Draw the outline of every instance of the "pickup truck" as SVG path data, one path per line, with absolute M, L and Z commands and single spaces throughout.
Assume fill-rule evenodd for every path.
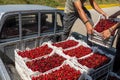
M 63 30 L 64 29 L 63 22 L 63 11 L 51 7 L 39 5 L 28 5 L 24 4 L 26 5 L 0 5 L 0 80 L 21 80 L 21 78 L 17 71 L 15 67 L 15 55 L 14 51 L 16 48 L 21 50 L 25 50 L 28 47 L 32 49 L 33 48 L 40 46 L 42 43 L 50 40 L 54 42 L 60 41 L 62 40 Z M 86 41 L 87 41 L 87 37 L 81 34 L 74 32 L 70 34 L 76 38 L 76 39 L 80 39 Z M 104 50 L 106 53 L 113 54 L 115 51 L 115 49 L 108 49 L 101 46 L 97 45 L 100 49 Z
M 0 5 L 0 80 L 21 80 L 19 76 L 16 71 L 14 64 L 15 60 L 14 49 L 19 48 L 17 49 L 24 50 L 28 47 L 30 48 L 34 48 L 41 45 L 43 42 L 51 40 L 55 42 L 56 41 L 60 41 L 63 33 L 63 13 L 62 11 L 55 8 L 50 7 L 46 6 L 38 5 L 28 5 L 24 4 L 26 5 Z

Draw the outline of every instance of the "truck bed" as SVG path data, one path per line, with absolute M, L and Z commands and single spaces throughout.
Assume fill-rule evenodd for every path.
M 1 68 L 0 73 L 0 80 L 22 80 L 20 76 L 15 68 L 15 64 L 13 60 L 9 60 L 11 59 L 8 57 L 15 57 L 11 55 L 12 56 L 7 57 L 9 56 L 4 55 L 5 56 L 1 58 L 3 59 L 0 58 L 0 70 Z M 114 55 L 115 51 L 115 49 L 113 48 L 110 49 L 106 48 L 103 47 L 98 45 L 94 45 L 94 46 L 98 46 L 100 50 L 101 48 L 104 52 Z M 72 33 L 71 35 L 75 37 L 76 39 L 80 39 L 86 42 L 87 42 L 87 37 L 77 33 Z M 100 78 L 99 80 L 101 80 Z

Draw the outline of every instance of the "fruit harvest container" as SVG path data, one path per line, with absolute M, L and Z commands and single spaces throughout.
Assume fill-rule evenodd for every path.
M 109 54 L 110 55 L 104 54 L 105 55 L 110 58 L 110 61 L 107 63 L 99 67 L 94 69 L 95 68 L 88 68 L 87 66 L 83 65 L 78 62 L 79 59 L 74 60 L 76 59 L 72 59 L 72 62 L 76 65 L 80 67 L 84 70 L 86 71 L 86 73 L 92 77 L 92 80 L 95 80 L 106 74 L 108 74 L 108 72 L 112 71 L 113 62 L 114 58 L 114 56 L 113 56 Z M 86 57 L 86 58 L 90 58 L 88 57 L 90 56 Z M 103 54 L 101 52 L 99 53 Z M 100 51 L 102 50 L 98 50 Z M 76 62 L 76 60 L 77 60 L 77 61 Z
M 114 25 L 118 22 L 120 21 L 120 19 L 116 18 L 114 18 L 102 19 L 102 16 L 100 16 L 98 20 L 94 26 L 94 30 L 92 35 L 88 35 L 88 40 L 93 43 L 97 44 L 104 47 L 108 48 L 112 47 L 114 39 L 115 39 L 117 32 L 117 30 L 113 32 L 109 39 L 103 39 L 102 35 L 101 37 L 101 32 L 109 28 Z
M 94 80 L 95 80 L 100 77 L 106 74 L 111 71 L 112 71 L 113 65 L 113 58 L 111 58 L 110 62 L 106 64 L 101 67 L 100 67 L 93 71 L 91 71 L 88 73 L 93 79 Z
M 47 75 L 48 75 L 52 73 L 52 72 L 56 72 L 56 70 L 58 70 L 62 67 L 66 65 L 68 65 L 72 68 L 73 68 L 78 71 L 80 71 L 81 75 L 78 76 L 78 80 L 84 80 L 82 79 L 87 80 L 92 80 L 92 78 L 88 75 L 85 73 L 83 73 L 84 71 L 76 66 L 73 65 L 75 64 L 73 64 L 69 61 L 67 60 L 64 64 L 53 70 L 53 69 L 42 74 L 33 75 L 29 76 L 28 77 L 26 73 L 25 75 L 25 73 L 21 67 L 19 67 L 21 66 L 16 63 L 16 67 L 18 72 L 23 80 L 35 80 L 31 78 L 34 77 L 34 78 L 37 77 L 44 75 L 42 76 Z M 71 77 L 72 77 L 72 76 L 71 75 Z
M 84 73 L 85 71 L 81 69 L 80 67 L 76 66 L 70 60 L 73 57 L 70 57 L 70 56 L 63 54 L 62 50 L 64 50 L 62 47 L 57 47 L 52 45 L 53 43 L 49 42 L 44 43 L 43 45 L 37 48 L 34 49 L 27 48 L 26 50 L 22 51 L 18 49 L 15 50 L 15 66 L 19 74 L 23 80 L 35 80 L 31 78 L 35 78 L 36 79 L 36 78 L 39 78 L 39 76 L 42 76 L 44 78 L 45 78 L 44 75 L 48 75 L 48 76 L 52 74 L 56 75 L 57 73 L 60 73 L 58 71 L 61 71 L 62 70 L 63 73 L 62 74 L 66 74 L 66 76 L 63 77 L 62 78 L 65 78 L 66 79 L 66 77 L 67 77 L 68 80 L 69 77 L 67 77 L 67 74 L 70 74 L 71 71 L 72 74 L 71 74 L 71 76 L 70 76 L 71 78 L 75 78 L 75 80 L 83 80 L 84 79 L 84 80 L 92 80 L 92 78 L 88 74 Z M 68 43 L 65 42 L 67 42 L 70 41 L 70 43 L 73 42 L 74 43 L 74 42 L 77 43 L 77 44 L 74 45 L 72 44 L 67 45 L 67 49 L 64 49 L 67 50 L 68 49 L 74 48 L 80 45 L 86 45 L 87 46 L 87 44 L 81 41 L 76 40 L 73 38 L 72 37 L 68 39 L 66 41 L 63 41 L 61 42 L 63 46 L 64 44 L 68 44 Z M 35 54 L 38 49 L 39 48 L 40 51 L 42 49 L 43 50 L 44 49 L 45 50 L 44 47 L 45 45 L 48 45 L 48 47 L 45 47 L 45 48 L 52 48 L 53 49 L 53 51 L 51 51 L 52 52 L 46 55 L 42 55 L 42 56 L 40 56 L 38 55 L 39 57 L 36 57 L 34 58 L 34 55 L 32 59 L 31 57 L 29 56 L 30 54 Z M 50 63 L 49 61 L 51 61 L 52 63 L 54 63 L 54 64 L 50 64 L 50 68 L 49 67 L 46 67 L 44 66 L 44 69 L 43 69 L 43 67 L 42 67 L 44 65 L 44 60 L 46 65 L 46 66 L 49 66 L 49 65 L 46 64 L 47 60 Z M 60 65 L 57 65 L 57 66 L 53 66 L 53 68 L 51 68 L 51 65 L 54 65 L 54 64 L 60 64 L 56 62 L 61 62 Z M 65 60 L 62 63 L 61 60 L 62 58 L 61 57 L 65 58 Z M 38 67 L 36 67 L 36 65 L 38 66 L 38 64 L 39 64 L 39 66 L 41 66 L 41 67 L 38 69 Z M 59 59 L 55 55 L 58 55 L 61 56 L 61 57 L 59 57 Z M 66 68 L 66 65 L 69 65 L 69 68 L 68 67 Z M 80 74 L 78 74 L 78 71 L 80 71 Z M 75 77 L 75 73 L 78 75 Z M 61 78 L 61 76 L 58 76 L 58 78 Z M 33 70 L 33 67 L 35 67 L 35 68 L 34 68 L 35 70 Z M 42 71 L 40 71 L 40 68 L 41 68 Z M 29 51 L 29 53 L 25 51 Z M 37 64 L 33 64 L 33 63 L 37 63 Z M 33 51 L 33 50 L 36 50 L 36 51 Z M 24 56 L 23 54 L 25 54 Z M 39 62 L 41 63 L 39 64 Z M 44 72 L 43 70 L 45 70 Z M 72 72 L 71 70 L 73 70 Z M 74 74 L 73 72 L 75 72 Z M 53 58 L 54 55 L 54 58 Z M 32 66 L 35 65 L 35 66 Z M 65 43 L 63 44 L 63 43 Z M 47 58 L 49 58 L 47 59 Z M 59 60 L 60 59 L 60 61 Z M 55 60 L 53 61 L 53 60 Z M 41 61 L 43 61 L 41 62 Z M 40 65 L 40 64 L 42 64 Z M 70 67 L 72 67 L 70 68 Z M 62 68 L 64 68 L 62 69 Z M 71 69 L 71 68 L 73 68 Z M 69 69 L 67 70 L 67 69 Z M 60 44 L 61 45 L 61 44 Z M 72 45 L 72 46 L 71 45 Z M 70 47 L 69 47 L 70 46 Z M 20 52 L 20 53 L 19 52 Z M 25 52 L 25 53 L 24 52 Z M 47 52 L 48 53 L 48 52 Z M 19 53 L 19 54 L 18 53 Z M 30 54 L 29 53 L 30 53 Z M 29 54 L 29 55 L 28 54 Z M 24 57 L 25 56 L 25 57 Z M 30 58 L 29 58 L 30 57 Z M 53 59 L 52 58 L 53 58 Z M 52 59 L 52 60 L 51 59 Z M 42 65 L 42 66 L 41 66 Z M 65 66 L 65 67 L 64 67 Z M 47 69 L 46 69 L 47 68 Z M 49 68 L 49 69 L 48 68 Z M 74 70 L 73 70 L 74 69 Z M 68 71 L 68 72 L 67 72 Z M 70 71 L 70 72 L 69 71 Z M 52 76 L 51 76 L 52 77 Z M 54 76 L 53 77 L 54 77 Z M 77 78 L 77 79 L 76 79 Z

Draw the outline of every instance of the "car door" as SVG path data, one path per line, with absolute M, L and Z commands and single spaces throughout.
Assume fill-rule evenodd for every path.
M 22 33 L 21 31 L 22 37 L 22 43 L 25 45 L 23 45 L 25 50 L 25 48 L 29 48 L 31 49 L 39 46 L 44 42 L 48 41 L 52 40 L 50 41 L 55 41 L 55 37 L 54 39 L 55 34 L 54 32 L 55 24 L 53 23 L 57 22 L 55 20 L 55 11 L 51 12 L 52 11 L 39 11 L 41 12 L 37 11 L 39 12 L 35 12 L 29 13 L 31 12 L 27 13 L 29 12 L 25 13 L 21 13 L 21 24 L 22 28 L 21 29 Z
M 5 14 L 3 18 L 1 19 L 3 19 L 3 23 L 2 28 L 0 34 L 0 47 L 1 55 L 4 59 L 5 61 L 5 58 L 7 58 L 6 60 L 10 61 L 11 60 L 14 61 L 15 61 L 15 57 L 14 50 L 16 49 L 25 50 L 27 48 L 31 48 L 31 49 L 38 46 L 39 44 L 37 43 L 39 38 L 41 37 L 38 37 L 38 22 L 37 22 L 38 20 L 37 19 L 39 18 L 35 17 L 39 14 L 36 12 L 32 12 L 26 11 L 24 12 L 18 12 L 15 14 L 16 13 L 11 14 L 13 13 L 9 13 Z M 11 59 L 9 60 L 9 57 Z
M 14 60 L 14 56 L 13 58 L 14 54 L 14 49 L 16 48 L 20 48 L 20 44 L 19 31 L 19 15 L 16 13 L 12 13 L 14 14 L 4 14 L 6 15 L 2 16 L 1 23 L 0 38 L 0 54 L 1 58 L 5 59 L 3 60 L 8 60 L 9 62 L 9 58 L 13 60 Z M 8 56 L 10 57 L 7 57 Z
M 26 48 L 30 48 L 31 49 L 36 47 L 39 46 L 38 41 L 38 39 L 41 37 L 38 37 L 38 12 L 31 12 L 27 11 L 29 12 L 22 12 L 20 16 L 21 20 L 20 19 L 21 23 L 21 31 L 20 29 L 21 33 L 21 41 L 23 45 L 22 46 L 23 49 L 21 50 L 25 50 Z

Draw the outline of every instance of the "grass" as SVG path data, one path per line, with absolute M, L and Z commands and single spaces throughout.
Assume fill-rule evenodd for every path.
M 65 3 L 66 0 L 0 0 L 0 4 L 36 4 L 45 5 L 53 7 L 64 7 Z M 118 3 L 118 0 L 95 0 L 97 3 L 102 4 L 112 4 L 110 3 L 114 4 Z M 86 4 L 89 5 L 89 4 L 88 0 L 87 0 Z

